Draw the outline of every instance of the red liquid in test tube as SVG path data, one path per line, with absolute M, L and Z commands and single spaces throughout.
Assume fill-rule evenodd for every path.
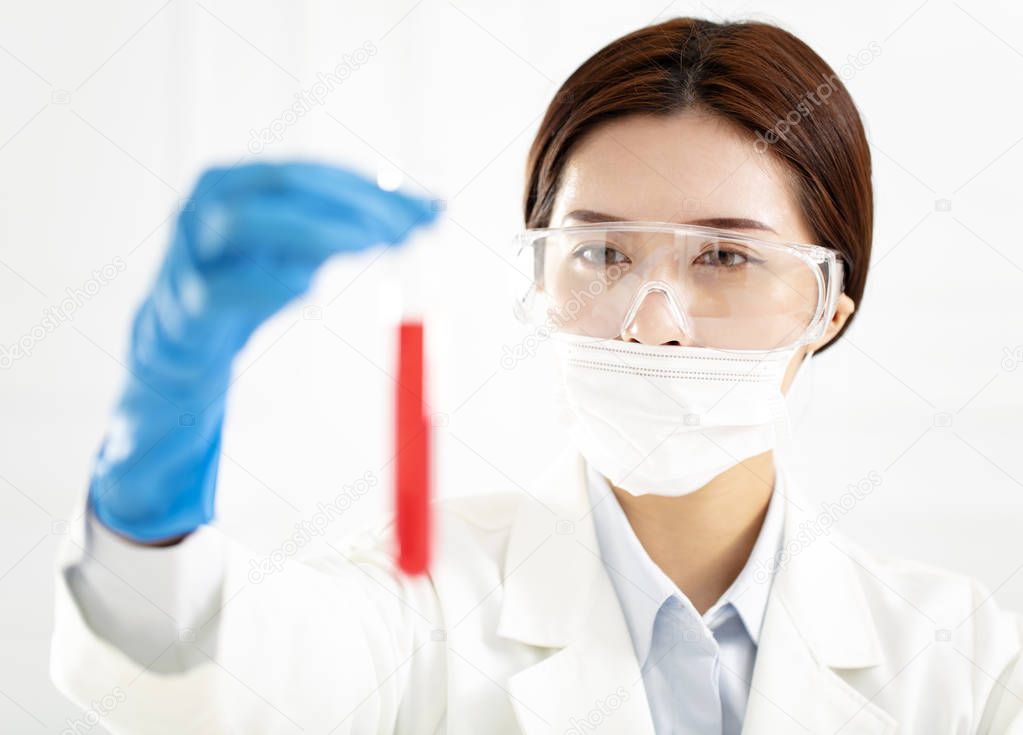
M 426 573 L 429 562 L 430 536 L 430 424 L 425 402 L 426 386 L 423 324 L 421 320 L 405 317 L 398 327 L 398 363 L 395 406 L 395 502 L 399 568 L 407 574 L 412 575 Z

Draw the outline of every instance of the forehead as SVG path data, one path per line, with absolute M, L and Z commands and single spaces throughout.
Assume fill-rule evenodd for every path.
M 702 112 L 688 111 L 668 116 L 633 115 L 605 123 L 585 137 L 570 156 L 564 168 L 551 219 L 551 226 L 562 226 L 565 215 L 578 208 L 618 215 L 623 219 L 685 222 L 718 217 L 758 219 L 775 229 L 780 237 L 805 242 L 811 240 L 783 166 L 747 135 L 722 118 Z

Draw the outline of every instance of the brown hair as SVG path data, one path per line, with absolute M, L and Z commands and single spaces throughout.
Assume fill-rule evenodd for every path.
M 725 118 L 749 133 L 759 151 L 769 149 L 786 167 L 792 177 L 799 204 L 817 243 L 838 251 L 845 264 L 844 290 L 858 305 L 863 295 L 870 255 L 873 224 L 873 200 L 870 153 L 858 111 L 837 73 L 806 44 L 782 28 L 759 22 L 718 23 L 696 18 L 678 18 L 634 31 L 610 43 L 583 63 L 563 84 L 548 107 L 530 150 L 527 163 L 524 217 L 527 227 L 548 227 L 562 171 L 574 145 L 601 123 L 635 113 L 666 115 L 697 107 Z M 853 320 L 850 316 L 839 337 Z

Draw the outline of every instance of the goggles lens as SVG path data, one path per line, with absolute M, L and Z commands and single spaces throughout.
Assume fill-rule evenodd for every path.
M 527 292 L 519 297 L 519 312 L 526 321 L 553 329 L 598 340 L 619 338 L 633 322 L 643 319 L 670 319 L 676 323 L 683 344 L 733 350 L 774 350 L 814 339 L 823 329 L 823 315 L 830 316 L 840 283 L 840 268 L 833 252 L 819 246 L 791 245 L 762 241 L 733 233 L 697 227 L 623 225 L 614 227 L 605 224 L 529 231 L 520 238 L 519 268 L 531 281 Z

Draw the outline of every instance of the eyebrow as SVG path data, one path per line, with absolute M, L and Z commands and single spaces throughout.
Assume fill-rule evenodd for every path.
M 695 220 L 677 224 L 684 224 L 734 230 L 757 230 L 777 233 L 772 227 L 755 219 L 731 217 L 716 217 Z M 564 218 L 586 223 L 593 223 L 627 221 L 627 218 L 596 211 L 584 209 L 577 209 L 566 214 Z

